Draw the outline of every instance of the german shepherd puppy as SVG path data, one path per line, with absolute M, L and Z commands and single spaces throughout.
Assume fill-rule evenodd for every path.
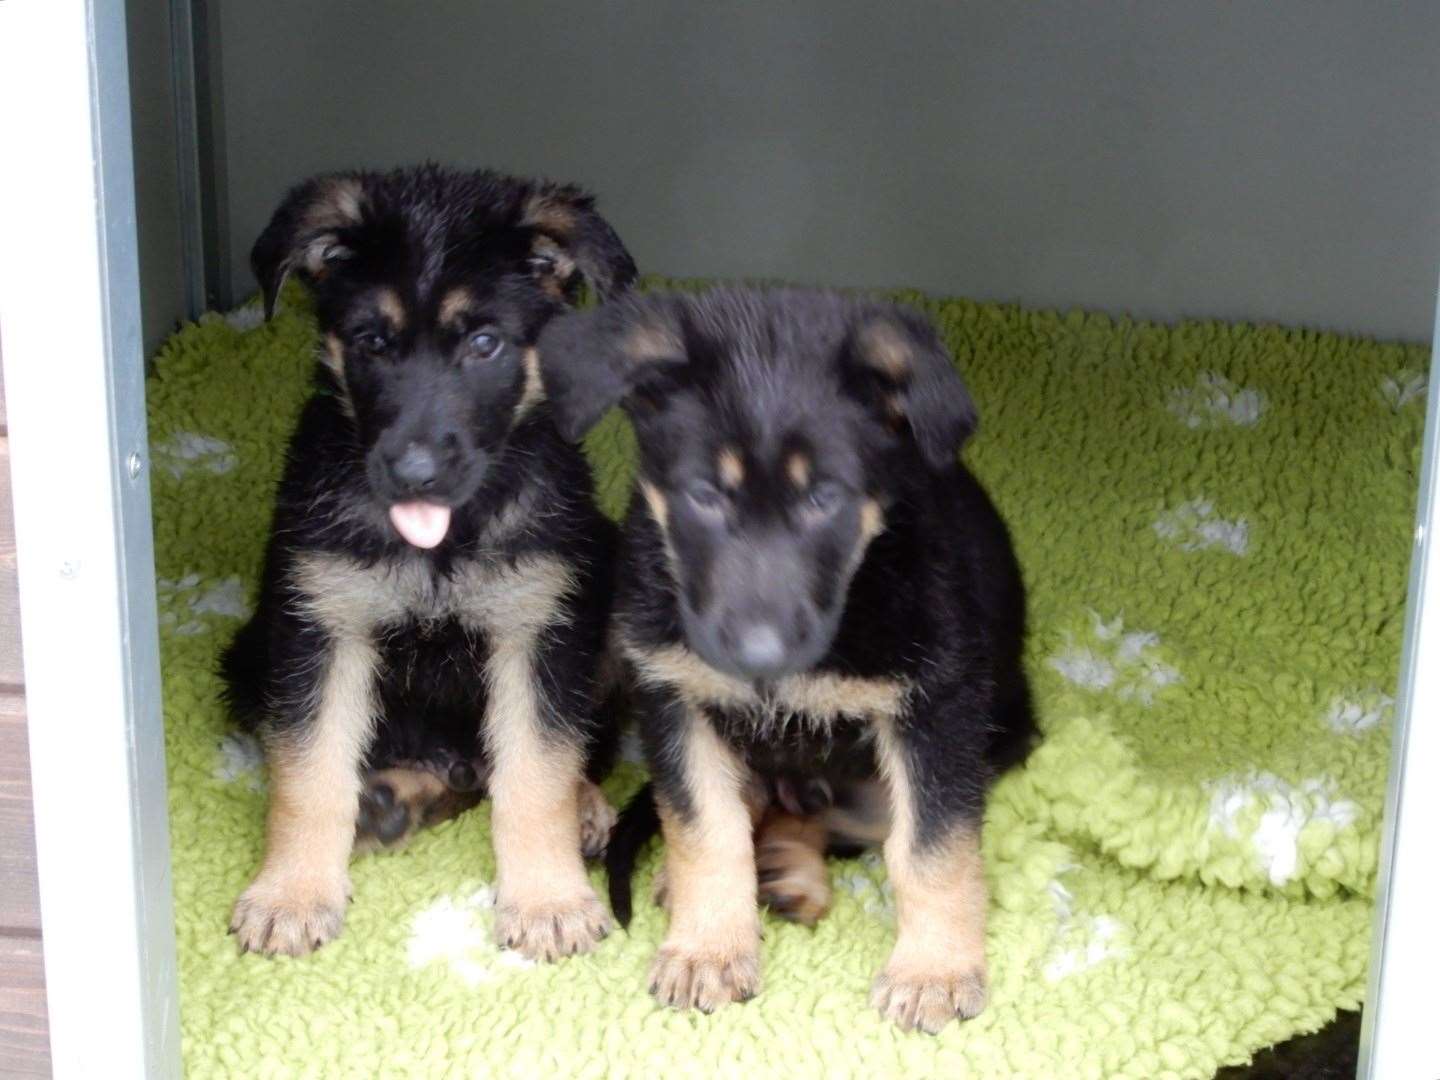
M 1020 663 L 1025 611 L 1021 580 L 1006 528 L 984 491 L 956 456 L 976 425 L 976 409 L 933 327 L 909 309 L 833 293 L 780 290 L 637 297 L 551 322 L 540 338 L 541 367 L 561 432 L 575 440 L 613 403 L 622 403 L 635 426 L 640 452 L 638 490 L 624 525 L 612 630 L 635 676 L 638 719 L 665 841 L 669 932 L 651 968 L 651 991 L 665 1004 L 711 1010 L 759 989 L 757 897 L 790 917 L 813 923 L 830 903 L 823 856 L 828 845 L 882 842 L 898 911 L 898 941 L 873 987 L 873 1004 L 902 1027 L 938 1031 L 950 1018 L 975 1016 L 984 1006 L 986 890 L 978 840 L 986 785 L 997 769 L 1024 756 L 1033 730 L 1028 691 Z M 617 833 L 611 840 L 612 893 L 622 920 L 629 912 L 629 875 L 640 836 Z M 642 800 L 621 819 L 643 820 L 650 805 Z
M 271 785 L 264 864 L 235 906 L 232 925 L 243 950 L 303 955 L 339 934 L 349 893 L 347 863 L 356 841 L 382 845 L 490 795 L 497 872 L 496 937 L 529 957 L 547 959 L 588 950 L 608 931 L 609 918 L 586 878 L 581 855 L 602 850 L 615 815 L 591 780 L 608 766 L 616 728 L 599 704 L 599 676 L 613 568 L 613 531 L 592 503 L 589 471 L 581 453 L 557 434 L 541 384 L 535 346 L 539 330 L 574 298 L 582 279 L 608 297 L 634 280 L 633 260 L 586 194 L 574 187 L 429 166 L 385 173 L 356 172 L 316 177 L 289 192 L 251 252 L 268 318 L 287 274 L 311 285 L 323 340 L 314 389 L 293 435 L 278 492 L 257 610 L 222 657 L 223 673 L 232 710 L 263 739 Z

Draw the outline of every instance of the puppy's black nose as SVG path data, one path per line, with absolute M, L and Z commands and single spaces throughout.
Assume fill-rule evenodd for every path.
M 414 492 L 424 491 L 434 486 L 438 472 L 438 461 L 433 451 L 421 443 L 411 441 L 399 456 L 392 459 L 389 464 L 391 474 L 396 484 L 405 489 Z

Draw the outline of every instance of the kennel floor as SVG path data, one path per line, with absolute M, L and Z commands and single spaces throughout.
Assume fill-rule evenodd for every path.
M 423 835 L 401 852 L 363 857 L 352 866 L 354 896 L 342 937 L 305 960 L 240 956 L 226 930 L 230 907 L 257 865 L 262 843 L 266 781 L 258 746 L 230 729 L 217 697 L 216 654 L 251 605 L 284 444 L 308 388 L 317 334 L 304 298 L 294 290 L 268 325 L 253 305 L 186 325 L 160 350 L 148 385 L 184 1060 L 188 1076 L 845 1076 L 1202 1077 L 1359 1005 L 1363 991 L 1424 409 L 1427 357 L 1423 348 L 1284 328 L 1193 322 L 1169 326 L 896 293 L 936 318 L 979 403 L 982 430 L 966 456 L 1011 524 L 1030 590 L 1032 631 L 1027 654 L 1044 741 L 1027 766 L 997 786 L 986 817 L 991 1005 L 981 1017 L 934 1037 L 900 1034 L 867 1006 L 868 986 L 893 941 L 893 899 L 876 856 L 833 863 L 834 911 L 813 931 L 765 917 L 762 995 L 709 1017 L 663 1010 L 645 992 L 645 971 L 665 921 L 647 898 L 658 849 L 641 864 L 635 922 L 592 955 L 541 968 L 491 944 L 492 866 L 486 805 Z M 603 506 L 618 514 L 627 495 L 634 448 L 622 420 L 611 416 L 588 442 Z M 640 767 L 627 763 L 606 786 L 619 801 L 641 782 Z

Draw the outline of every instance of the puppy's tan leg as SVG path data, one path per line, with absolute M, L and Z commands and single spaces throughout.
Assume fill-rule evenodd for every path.
M 800 816 L 774 808 L 761 823 L 755 838 L 756 858 L 760 902 L 782 918 L 813 927 L 830 908 L 832 895 L 824 854 L 827 840 L 827 827 L 821 815 Z
M 265 853 L 261 871 L 235 904 L 231 927 L 243 950 L 300 956 L 334 938 L 340 931 L 349 894 L 347 865 L 354 837 L 360 787 L 359 765 L 373 728 L 375 652 L 369 641 L 358 637 L 333 640 L 314 715 L 306 728 L 267 739 L 270 794 Z
M 694 1007 L 708 1013 L 725 1004 L 750 998 L 759 990 L 759 934 L 752 815 L 746 801 L 746 767 L 714 731 L 707 719 L 693 711 L 688 722 L 683 780 L 690 804 L 680 809 L 657 797 L 666 848 L 666 890 L 670 920 L 668 933 L 651 967 L 650 989 L 662 1003 L 677 1007 Z
M 882 770 L 891 790 L 893 826 L 884 846 L 885 865 L 896 896 L 897 940 L 887 964 L 873 984 L 871 1003 L 904 1030 L 919 1028 L 934 1035 L 953 1018 L 971 1018 L 983 1010 L 986 999 L 985 933 L 987 894 L 980 851 L 978 821 L 959 816 L 949 828 L 921 844 L 914 804 L 920 793 L 915 792 L 902 748 L 891 733 L 882 733 L 878 742 Z
M 766 786 L 760 778 L 751 773 L 744 787 L 744 799 L 751 823 L 752 833 L 758 826 L 770 804 Z M 669 893 L 667 882 L 666 866 L 663 862 L 653 877 L 651 889 L 652 903 L 669 913 Z
M 581 752 L 558 732 L 543 730 L 529 641 L 518 637 L 497 642 L 486 668 L 490 692 L 486 718 L 486 735 L 491 763 L 492 832 L 497 870 L 495 933 L 498 942 L 534 959 L 547 961 L 591 950 L 608 932 L 612 923 L 586 876 L 581 854 L 580 788 L 584 778 Z

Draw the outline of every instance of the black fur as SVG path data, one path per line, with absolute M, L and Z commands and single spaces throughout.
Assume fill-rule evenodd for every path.
M 577 581 L 563 618 L 550 627 L 537 645 L 544 721 L 551 736 L 583 743 L 594 773 L 610 767 L 617 728 L 614 711 L 596 707 L 597 670 L 609 605 L 615 530 L 593 505 L 589 471 L 580 451 L 559 437 L 544 401 L 526 400 L 524 357 L 546 322 L 567 308 L 584 276 L 603 295 L 626 287 L 636 274 L 631 258 L 586 194 L 573 187 L 428 166 L 385 173 L 358 172 L 318 177 L 293 188 L 256 244 L 251 258 L 269 313 L 285 276 L 295 272 L 313 288 L 321 333 L 344 360 L 317 364 L 315 390 L 292 437 L 276 500 L 257 609 L 221 658 L 227 698 L 239 721 L 271 741 L 305 729 L 328 645 L 327 631 L 296 601 L 296 560 L 313 555 L 341 557 L 365 568 L 420 567 L 431 586 L 456 579 L 468 565 L 509 565 L 528 555 L 555 556 Z M 488 641 L 472 629 L 417 609 L 383 626 L 375 675 L 381 714 L 365 765 L 479 760 Z M 387 516 L 388 507 L 410 497 L 450 506 L 451 520 L 442 543 L 426 551 L 407 543 Z M 413 488 L 391 474 L 395 450 L 431 446 L 435 476 Z M 472 302 L 464 316 L 440 323 L 440 306 L 457 287 L 469 290 Z M 509 525 L 498 538 L 488 532 L 504 514 Z
M 622 810 L 612 831 L 605 855 L 608 895 L 614 917 L 622 927 L 628 927 L 633 915 L 633 899 L 631 880 L 638 853 L 659 830 L 660 822 L 653 795 L 653 786 L 647 782 Z
M 667 529 L 637 493 L 623 530 L 614 620 L 628 648 L 642 652 L 682 643 L 715 669 L 753 681 L 762 696 L 773 679 L 799 672 L 900 680 L 914 688 L 897 728 L 917 787 L 919 843 L 933 842 L 958 822 L 977 823 L 989 779 L 1027 753 L 1033 734 L 1028 688 L 1020 663 L 1025 624 L 1023 586 L 1006 528 L 984 490 L 956 456 L 976 424 L 974 405 L 932 327 L 906 309 L 827 292 L 720 290 L 698 296 L 637 297 L 553 322 L 541 338 L 542 363 L 561 430 L 577 437 L 609 404 L 623 403 L 638 433 L 641 479 L 664 494 Z M 748 714 L 710 708 L 709 721 L 763 780 L 821 780 L 842 798 L 846 785 L 875 775 L 876 759 L 862 721 L 843 717 L 829 726 L 761 729 Z M 686 730 L 667 687 L 638 692 L 639 722 L 656 795 L 684 817 L 692 798 L 681 776 Z M 648 790 L 624 814 L 607 853 L 616 915 L 629 914 L 629 878 L 638 851 L 655 829 Z M 733 641 L 758 621 L 782 639 L 757 672 Z M 866 499 L 883 509 L 884 527 L 852 567 Z M 744 481 L 729 493 L 715 463 L 726 447 L 741 455 Z M 808 485 L 786 481 L 786 460 L 798 448 L 809 463 Z

